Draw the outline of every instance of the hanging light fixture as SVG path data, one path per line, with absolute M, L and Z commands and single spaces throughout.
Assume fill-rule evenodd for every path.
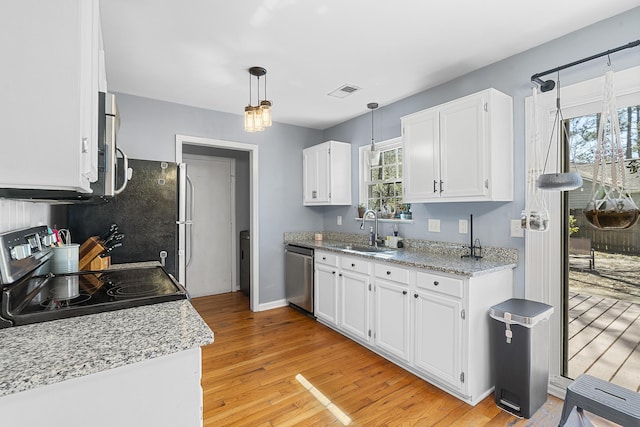
M 272 105 L 271 101 L 266 99 L 266 76 L 265 79 L 265 98 L 260 102 L 260 77 L 265 76 L 267 72 L 265 68 L 261 67 L 251 67 L 249 70 L 250 77 L 249 78 L 249 103 L 245 108 L 244 119 L 244 131 L 251 132 L 262 131 L 264 128 L 272 125 L 271 107 Z M 259 103 L 255 106 L 252 105 L 251 88 L 251 82 L 252 76 L 257 78 L 257 101 Z
M 380 156 L 380 152 L 376 150 L 375 144 L 374 133 L 374 110 L 378 108 L 380 104 L 371 102 L 367 104 L 367 108 L 371 109 L 371 140 L 369 161 L 369 165 L 374 165 L 379 163 Z
M 577 171 L 561 173 L 561 152 L 560 148 L 563 143 L 563 134 L 564 136 L 564 143 L 568 148 L 569 139 L 560 105 L 560 81 L 558 72 L 557 85 L 556 112 L 552 129 L 543 172 L 545 171 L 555 131 L 557 138 L 556 146 L 557 150 L 557 172 L 551 173 L 542 173 L 537 180 L 537 187 L 542 190 L 553 191 L 567 191 L 576 189 L 581 187 L 583 183 L 582 177 Z

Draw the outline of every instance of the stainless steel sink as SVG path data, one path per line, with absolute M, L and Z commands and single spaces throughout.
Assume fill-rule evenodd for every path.
M 338 246 L 338 248 L 347 251 L 363 253 L 375 253 L 388 252 L 392 252 L 391 248 L 378 247 L 374 246 L 359 245 L 345 244 L 346 245 Z

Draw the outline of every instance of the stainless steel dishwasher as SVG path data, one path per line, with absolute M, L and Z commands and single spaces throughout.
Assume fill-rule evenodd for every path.
M 313 259 L 314 251 L 311 249 L 293 245 L 285 245 L 285 289 L 287 302 L 313 315 L 313 296 L 314 290 L 313 285 L 314 281 L 313 277 L 314 263 Z

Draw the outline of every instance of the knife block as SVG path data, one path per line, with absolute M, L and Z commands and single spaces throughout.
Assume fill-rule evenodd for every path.
M 81 245 L 79 251 L 79 261 L 78 266 L 79 270 L 102 270 L 110 265 L 110 257 L 101 258 L 99 255 L 103 253 L 106 249 L 96 236 L 92 236 Z

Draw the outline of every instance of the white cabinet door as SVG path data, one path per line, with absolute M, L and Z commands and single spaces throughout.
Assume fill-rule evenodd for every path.
M 329 201 L 329 147 L 325 145 L 320 145 L 303 150 L 303 172 L 304 204 L 327 204 Z
M 509 96 L 493 89 L 483 91 L 434 107 L 401 118 L 403 138 L 404 162 L 404 198 L 406 202 L 431 202 L 508 201 L 513 200 L 513 129 L 512 101 Z
M 440 160 L 438 110 L 431 109 L 402 118 L 403 151 L 403 160 L 404 166 L 403 177 L 404 201 L 409 202 L 424 201 L 440 197 Z
M 340 274 L 339 280 L 340 304 L 340 308 L 339 327 L 354 336 L 366 342 L 370 341 L 370 280 L 369 276 L 361 273 L 343 270 Z
M 337 306 L 337 299 L 338 295 L 337 288 L 338 280 L 337 267 L 315 263 L 314 291 L 315 295 L 315 304 L 314 313 L 316 317 L 336 326 L 338 325 L 337 316 L 338 311 Z
M 459 300 L 420 291 L 416 291 L 413 296 L 415 304 L 415 316 L 414 323 L 415 339 L 414 362 L 415 366 L 429 375 L 443 382 L 457 390 L 462 389 L 462 367 L 461 348 L 462 326 L 461 320 L 462 304 Z
M 401 285 L 380 279 L 376 279 L 375 284 L 375 326 L 374 330 L 375 338 L 375 345 L 381 349 L 403 360 L 409 360 L 409 325 L 410 319 L 409 317 L 410 297 L 408 289 L 408 285 Z
M 442 182 L 442 197 L 483 196 L 487 194 L 488 186 L 486 173 L 487 163 L 486 147 L 488 143 L 485 137 L 486 119 L 485 107 L 486 103 L 485 97 L 480 94 L 476 96 L 464 98 L 455 102 L 448 103 L 440 109 L 440 178 Z
M 3 154 L 0 158 L 0 187 L 90 192 L 90 182 L 97 178 L 98 101 L 100 56 L 99 0 L 75 0 L 60 2 L 29 1 L 3 2 L 0 8 L 0 15 L 6 16 L 0 29 L 0 49 L 3 53 L 4 63 L 13 65 L 0 67 L 0 79 L 3 83 L 0 128 L 4 142 Z
M 303 150 L 303 205 L 351 205 L 351 144 L 335 141 L 328 141 Z

